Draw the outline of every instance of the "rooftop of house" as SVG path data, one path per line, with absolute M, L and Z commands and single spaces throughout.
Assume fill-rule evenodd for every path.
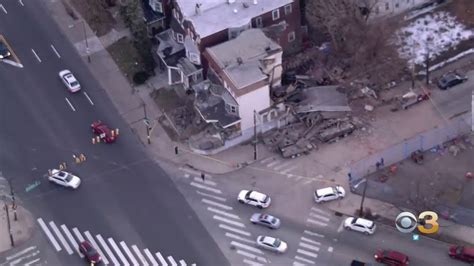
M 201 38 L 204 38 L 215 33 L 229 28 L 240 27 L 250 22 L 252 18 L 256 17 L 293 2 L 293 0 L 219 0 L 176 0 L 177 3 L 186 19 L 191 21 L 196 32 Z M 199 4 L 199 12 L 197 12 L 197 4 Z
M 165 16 L 162 13 L 156 12 L 151 8 L 148 2 L 148 0 L 141 0 L 143 12 L 145 22 L 147 23 L 151 23 L 158 20 L 163 19 L 164 19 Z
M 269 38 L 259 29 L 250 29 L 241 33 L 237 38 L 206 49 L 207 52 L 218 65 L 220 69 L 216 70 L 224 72 L 226 76 L 230 79 L 237 90 L 241 89 L 268 78 L 266 74 L 261 71 L 262 64 L 260 60 L 276 52 L 281 52 L 283 48 Z

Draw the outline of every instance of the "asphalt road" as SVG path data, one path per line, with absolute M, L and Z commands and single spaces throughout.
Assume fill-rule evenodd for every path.
M 70 227 L 77 227 L 81 230 L 120 240 L 169 255 L 198 265 L 228 265 L 227 261 L 169 177 L 154 161 L 150 160 L 140 143 L 120 117 L 104 91 L 93 77 L 70 43 L 61 33 L 39 1 L 29 1 L 23 6 L 16 1 L 0 0 L 8 13 L 0 12 L 0 31 L 7 39 L 24 66 L 23 69 L 0 63 L 0 168 L 4 176 L 12 180 L 18 197 L 37 217 Z M 49 168 L 57 168 L 60 162 L 66 162 L 69 170 L 82 178 L 82 186 L 76 191 L 71 191 L 49 183 L 44 176 Z M 112 127 L 121 129 L 119 141 L 114 144 L 91 144 L 90 122 L 98 119 L 104 121 Z M 71 70 L 81 83 L 83 90 L 76 94 L 70 94 L 59 80 L 58 72 L 66 68 Z M 85 153 L 88 161 L 76 166 L 71 158 L 73 154 Z M 64 265 L 80 264 L 79 257 L 62 256 Z M 39 180 L 41 184 L 29 192 L 24 191 L 28 185 Z

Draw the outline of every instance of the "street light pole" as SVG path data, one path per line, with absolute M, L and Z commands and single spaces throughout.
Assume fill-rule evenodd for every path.
M 361 218 L 363 215 L 363 204 L 365 199 L 367 187 L 368 185 L 368 181 L 369 180 L 365 179 L 365 183 L 362 197 L 360 206 L 359 215 Z
M 5 195 L 4 197 L 4 206 L 6 213 L 7 223 L 7 227 L 9 234 L 11 245 L 13 247 L 15 246 L 11 228 L 9 213 L 8 206 L 5 200 Z
M 86 21 L 82 20 L 82 25 L 84 36 L 86 47 L 86 52 L 89 64 L 91 61 L 90 52 L 88 44 L 88 40 L 86 31 L 85 22 Z
M 150 127 L 147 116 L 146 105 L 147 104 L 143 103 L 144 117 L 146 127 L 147 135 L 147 140 L 148 144 L 151 144 L 150 129 Z
M 17 216 L 16 207 L 17 207 L 16 205 L 15 196 L 12 183 L 10 180 L 11 179 L 7 179 L 8 182 L 10 187 L 10 193 L 12 201 L 12 207 L 14 214 L 14 221 L 17 221 L 18 220 Z
M 257 131 L 256 114 L 256 110 L 254 110 L 254 159 L 256 162 L 257 158 Z

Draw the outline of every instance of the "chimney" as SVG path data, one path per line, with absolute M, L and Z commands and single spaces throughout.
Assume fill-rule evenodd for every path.
M 196 15 L 202 14 L 201 13 L 200 6 L 203 4 L 196 3 L 195 7 L 195 11 Z
M 258 0 L 253 0 L 253 4 L 256 5 L 258 4 Z

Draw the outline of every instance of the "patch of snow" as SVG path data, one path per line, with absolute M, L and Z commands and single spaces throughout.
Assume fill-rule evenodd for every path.
M 438 56 L 443 52 L 458 45 L 461 41 L 469 39 L 474 36 L 474 31 L 468 29 L 462 24 L 457 21 L 455 17 L 444 11 L 438 12 L 421 17 L 417 19 L 406 27 L 399 30 L 396 34 L 396 42 L 399 46 L 398 53 L 403 58 L 408 59 L 408 65 L 422 64 L 425 60 L 428 53 L 431 59 Z

